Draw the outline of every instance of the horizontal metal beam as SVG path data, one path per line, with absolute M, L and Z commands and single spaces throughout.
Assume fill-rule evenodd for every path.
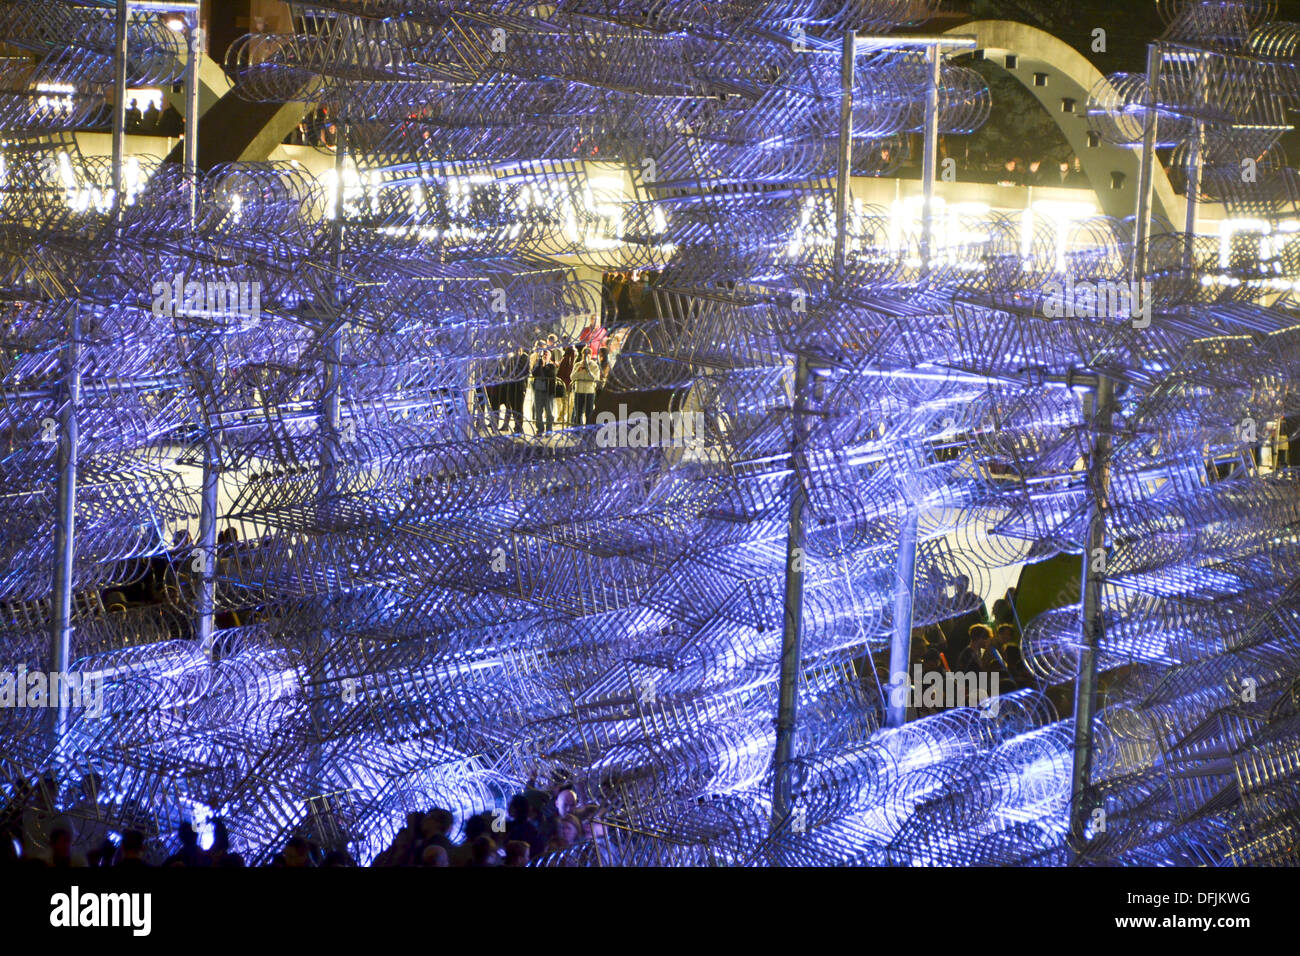
M 914 46 L 921 47 L 936 46 L 961 49 L 974 49 L 978 47 L 978 38 L 973 35 L 948 35 L 915 35 L 897 36 L 857 35 L 856 40 L 856 49 L 891 49 Z
M 132 11 L 155 12 L 193 12 L 197 13 L 200 9 L 200 0 L 128 0 L 128 6 Z
M 178 378 L 153 378 L 153 379 L 118 381 L 111 380 L 84 384 L 81 389 L 82 395 L 105 394 L 131 390 L 144 390 L 160 388 L 183 388 L 188 383 Z M 18 400 L 42 400 L 62 397 L 62 388 L 52 386 L 47 388 L 4 390 L 0 391 L 0 404 Z

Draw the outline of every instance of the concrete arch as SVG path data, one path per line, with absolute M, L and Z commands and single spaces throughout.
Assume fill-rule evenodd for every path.
M 1080 160 L 1097 197 L 1099 207 L 1108 216 L 1124 218 L 1135 214 L 1140 151 L 1118 147 L 1102 142 L 1095 146 L 1089 145 L 1086 112 L 1089 92 L 1106 78 L 1084 55 L 1053 35 L 1023 23 L 1001 20 L 976 20 L 947 31 L 952 34 L 974 35 L 985 58 L 999 65 L 1019 81 L 1050 114 Z M 1183 227 L 1185 215 L 1184 202 L 1175 192 L 1162 165 L 1156 163 L 1153 213 L 1167 219 L 1176 228 Z M 1112 173 L 1124 174 L 1120 188 L 1112 188 Z M 1064 112 L 1063 102 L 1073 100 L 1074 112 Z M 1035 75 L 1045 79 L 1041 86 L 1035 82 Z M 1008 64 L 1008 55 L 1016 58 L 1014 66 Z

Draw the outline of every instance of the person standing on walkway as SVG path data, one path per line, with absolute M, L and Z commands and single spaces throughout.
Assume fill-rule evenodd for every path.
M 601 371 L 598 361 L 585 349 L 581 349 L 573 368 L 572 379 L 574 394 L 574 424 L 579 426 L 595 423 L 595 393 L 601 378 Z
M 552 357 L 553 353 L 547 350 L 540 353 L 533 369 L 533 379 L 532 386 L 536 434 L 548 433 L 553 429 L 555 420 L 552 402 L 555 393 L 556 367 Z

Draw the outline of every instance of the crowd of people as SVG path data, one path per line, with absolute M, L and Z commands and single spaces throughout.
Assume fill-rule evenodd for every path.
M 564 342 L 556 333 L 535 341 L 530 350 L 520 346 L 515 353 L 503 357 L 494 369 L 486 370 L 482 378 L 493 383 L 477 387 L 475 398 L 477 424 L 524 435 L 526 421 L 532 421 L 534 435 L 547 434 L 559 429 L 595 424 L 597 396 L 608 387 L 611 372 L 621 350 L 628 327 L 640 321 L 653 319 L 659 314 L 654 291 L 660 274 L 647 270 L 606 273 L 602 280 L 600 318 L 591 315 L 576 340 Z M 621 330 L 611 334 L 606 330 L 616 324 Z
M 908 674 L 919 664 L 923 676 L 930 673 L 945 675 L 953 673 L 977 677 L 981 674 L 997 677 L 987 682 L 1000 694 L 1029 688 L 1042 689 L 1040 683 L 1025 662 L 1015 607 L 1016 588 L 1008 588 L 1004 597 L 994 601 L 991 612 L 982 600 L 970 610 L 953 618 L 913 631 Z M 917 716 L 923 716 L 940 708 L 920 708 Z M 968 586 L 964 578 L 958 581 L 959 591 Z
M 1090 184 L 1077 155 L 1072 161 L 1060 160 L 1056 161 L 1037 159 L 1025 160 L 1017 156 L 1005 159 L 998 168 L 989 163 L 981 172 L 994 174 L 998 185 L 1020 186 L 1082 188 Z
M 661 273 L 651 270 L 634 270 L 608 273 L 603 276 L 601 298 L 601 318 L 603 323 L 625 325 L 658 317 L 658 309 L 654 294 Z
M 597 395 L 609 385 L 610 375 L 623 344 L 623 333 L 611 334 L 592 317 L 575 340 L 563 343 L 555 333 L 535 341 L 531 350 L 521 347 L 513 354 L 504 356 L 493 369 L 484 370 L 482 377 L 488 382 L 475 388 L 475 419 L 479 428 L 525 434 L 525 420 L 533 422 L 533 434 L 543 435 L 562 428 L 594 424 Z
M 955 164 L 956 181 L 1014 186 L 1089 188 L 1090 183 L 1079 156 L 1064 152 L 1057 152 L 1026 158 L 1012 146 L 995 150 L 982 149 L 963 140 L 955 144 L 941 136 L 939 147 L 940 169 L 950 158 Z M 920 157 L 915 150 L 899 153 L 896 145 L 883 145 L 873 157 L 874 163 L 885 174 L 911 178 L 921 175 Z
M 612 362 L 609 348 L 603 345 L 605 330 L 591 323 L 584 329 L 579 341 L 562 345 L 555 334 L 535 341 L 531 350 L 520 347 L 514 354 L 504 356 L 493 370 L 488 370 L 484 376 L 490 383 L 478 386 L 475 391 L 476 421 L 492 428 L 525 434 L 525 414 L 530 401 L 535 435 L 553 431 L 557 425 L 585 424 L 589 406 L 594 421 L 595 392 L 607 384 Z M 574 401 L 579 385 L 585 398 L 580 402 Z M 573 409 L 579 408 L 578 421 L 573 421 Z M 503 408 L 505 413 L 504 423 L 499 416 Z
M 388 847 L 376 856 L 371 865 L 377 867 L 411 866 L 454 867 L 524 866 L 534 860 L 559 852 L 583 841 L 600 838 L 605 832 L 597 804 L 580 804 L 577 793 L 569 787 L 561 787 L 552 792 L 531 787 L 509 799 L 506 811 L 477 813 L 465 820 L 461 842 L 455 844 L 450 837 L 455 818 L 448 810 L 441 808 L 408 814 L 406 822 Z
M 337 141 L 337 129 L 334 119 L 330 114 L 328 106 L 319 106 L 304 117 L 289 134 L 285 141 L 289 145 L 313 146 L 333 148 Z
M 157 104 L 151 100 L 142 112 L 136 99 L 130 99 L 124 117 L 126 132 L 130 134 L 172 136 L 181 136 L 184 125 L 183 117 L 170 103 L 160 110 Z
M 196 637 L 193 612 L 203 574 L 204 561 L 200 558 L 202 551 L 187 528 L 174 531 L 170 547 L 145 559 L 141 571 L 129 581 L 101 590 L 99 596 L 109 625 L 137 630 L 140 626 L 139 619 L 132 620 L 127 615 L 149 611 L 166 630 L 171 640 L 186 641 Z M 214 623 L 217 632 L 249 626 L 267 618 L 269 612 L 263 605 L 244 602 L 248 590 L 230 582 L 240 580 L 240 561 L 253 561 L 256 551 L 273 538 L 251 539 L 241 544 L 237 527 L 228 526 L 217 534 L 213 568 L 216 592 Z M 224 656 L 225 644 L 219 639 L 212 649 L 213 655 Z
M 35 783 L 23 783 L 0 813 L 0 863 L 52 868 L 177 866 L 191 868 L 247 866 L 243 855 L 234 851 L 223 819 L 213 818 L 210 845 L 203 847 L 196 827 L 186 821 L 178 827 L 172 851 L 164 857 L 140 829 L 114 827 L 99 799 L 101 780 L 92 772 L 80 781 L 77 797 L 62 811 L 54 806 L 58 780 L 50 773 Z M 524 866 L 537 859 L 606 834 L 597 804 L 581 804 L 577 792 L 566 784 L 547 791 L 531 785 L 510 799 L 505 810 L 478 812 L 465 818 L 459 840 L 453 839 L 455 816 L 443 807 L 407 814 L 403 825 L 370 865 L 376 867 L 457 867 Z M 292 836 L 265 865 L 288 868 L 357 866 L 355 859 L 343 848 L 324 849 L 302 836 Z
M 103 781 L 92 771 L 79 780 L 74 796 L 58 807 L 59 780 L 52 771 L 34 782 L 20 781 L 6 804 L 0 810 L 0 862 L 41 867 L 130 867 L 146 865 L 147 847 L 142 830 L 129 827 L 119 829 L 99 799 Z M 180 848 L 167 862 L 192 858 L 197 851 L 198 838 L 191 825 L 185 824 L 180 835 Z M 229 842 L 223 827 L 218 827 L 214 847 L 226 848 Z M 124 807 L 118 820 L 136 815 L 131 807 Z

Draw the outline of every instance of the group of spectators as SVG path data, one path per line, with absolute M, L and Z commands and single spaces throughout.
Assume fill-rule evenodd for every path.
M 606 273 L 602 281 L 601 306 L 602 323 L 625 325 L 657 317 L 658 310 L 654 295 L 655 288 L 660 278 L 660 273 L 650 270 L 635 270 L 631 271 Z
M 164 616 L 175 640 L 187 640 L 194 636 L 188 616 L 188 596 L 191 601 L 202 575 L 199 550 L 187 528 L 174 531 L 171 549 L 149 558 L 144 573 L 129 582 L 101 591 L 100 598 L 109 618 L 145 607 L 179 611 Z M 239 542 L 239 532 L 234 526 L 230 526 L 218 533 L 216 543 L 218 547 L 215 572 L 219 589 L 224 587 L 220 582 L 234 575 L 232 549 L 228 547 Z M 228 606 L 230 601 L 218 600 L 219 609 L 215 613 L 215 624 L 218 629 L 238 627 L 248 623 L 255 609 L 233 609 Z
M 0 809 L 0 862 L 37 867 L 148 867 L 147 839 L 141 829 L 121 828 L 121 815 L 132 816 L 129 806 L 113 820 L 100 801 L 101 779 L 93 771 L 79 781 L 76 794 L 61 810 L 57 805 L 58 778 L 51 772 L 34 782 L 21 781 L 5 806 Z M 214 820 L 214 837 L 211 849 L 200 850 L 198 833 L 186 822 L 178 830 L 179 848 L 162 862 L 166 866 L 244 866 L 241 855 L 229 852 L 229 838 L 222 820 Z M 140 817 L 149 815 L 141 810 Z
M 58 780 L 51 774 L 32 784 L 23 783 L 0 813 L 0 862 L 38 867 L 141 867 L 152 866 L 197 868 L 246 866 L 243 856 L 231 850 L 229 836 L 223 819 L 212 820 L 212 842 L 205 849 L 195 828 L 187 821 L 178 826 L 176 849 L 158 864 L 161 853 L 153 853 L 141 829 L 118 829 L 98 800 L 101 780 L 92 772 L 80 781 L 77 797 L 62 812 L 54 806 Z M 465 818 L 460 841 L 452 840 L 455 816 L 445 807 L 410 813 L 390 844 L 371 862 L 374 867 L 523 866 L 537 859 L 605 834 L 596 804 L 581 805 L 576 791 L 563 784 L 551 792 L 530 786 L 510 799 L 506 810 L 480 812 Z M 290 838 L 266 865 L 287 868 L 357 866 L 351 855 L 344 849 L 325 850 L 299 835 Z
M 391 844 L 374 859 L 372 867 L 408 866 L 455 867 L 525 866 L 531 861 L 563 850 L 585 840 L 600 837 L 604 831 L 596 804 L 580 805 L 575 791 L 565 786 L 554 793 L 531 788 L 510 798 L 506 812 L 482 812 L 465 819 L 462 841 L 455 843 L 450 836 L 455 819 L 449 810 L 441 808 L 408 814 L 406 824 L 395 836 Z
M 495 369 L 486 375 L 494 383 L 478 386 L 475 396 L 475 417 L 479 425 L 524 435 L 525 405 L 530 399 L 535 435 L 547 434 L 558 428 L 594 424 L 597 394 L 608 385 L 610 374 L 622 345 L 622 335 L 611 335 L 592 317 L 574 342 L 562 343 L 556 334 L 535 341 L 531 351 L 521 347 L 513 354 L 504 356 Z M 505 410 L 504 426 L 499 416 L 503 406 Z
M 142 112 L 136 99 L 130 99 L 124 117 L 126 132 L 132 134 L 178 136 L 183 132 L 184 122 L 180 113 L 169 103 L 163 111 L 151 100 Z
M 1088 188 L 1090 184 L 1079 156 L 1057 152 L 1028 159 L 1015 151 L 1017 147 L 1007 143 L 1007 148 L 986 151 L 963 141 L 958 144 L 951 144 L 946 137 L 940 137 L 939 152 L 940 172 L 946 160 L 953 159 L 956 164 L 955 172 L 957 181 L 1017 186 Z M 899 175 L 905 179 L 921 175 L 921 157 L 914 151 L 900 150 L 896 144 L 886 144 L 879 147 L 867 162 L 885 175 Z
M 333 148 L 337 141 L 337 128 L 327 106 L 320 106 L 303 118 L 287 137 L 286 143 L 290 145 L 315 146 Z
M 1026 161 L 1019 157 L 1007 158 L 996 171 L 996 182 L 1000 185 L 1080 188 L 1088 186 L 1089 182 L 1082 168 L 1081 162 L 1077 156 L 1071 161 L 1046 161 L 1039 159 Z
M 913 631 L 909 672 L 919 664 L 922 674 L 954 672 L 967 675 L 996 675 L 996 692 L 1000 694 L 1029 688 L 1040 689 L 1040 683 L 1025 662 L 1017 618 L 1014 608 L 1016 588 L 1008 588 L 1005 596 L 995 601 L 990 614 L 983 600 L 969 611 L 948 620 Z M 958 588 L 969 587 L 964 579 L 960 579 Z
M 559 428 L 594 424 L 598 394 L 608 386 L 610 373 L 618 357 L 628 325 L 655 319 L 659 313 L 654 291 L 661 274 L 650 269 L 606 273 L 602 278 L 600 318 L 591 317 L 575 342 L 562 343 L 555 333 L 534 342 L 531 351 L 521 346 L 514 354 L 503 357 L 491 379 L 501 384 L 481 386 L 478 390 L 476 419 L 497 429 L 499 410 L 505 408 L 505 429 L 523 435 L 526 401 L 531 400 L 534 434 L 547 434 Z M 611 335 L 606 328 L 616 325 L 625 330 Z

